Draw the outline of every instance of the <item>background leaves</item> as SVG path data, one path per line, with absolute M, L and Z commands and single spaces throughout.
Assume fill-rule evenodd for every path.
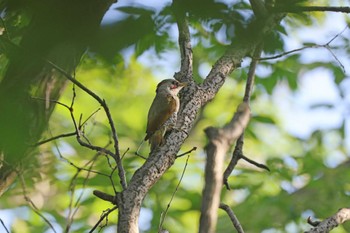
M 301 82 L 306 72 L 321 68 L 331 72 L 333 84 L 342 92 L 338 103 L 323 103 L 305 106 L 311 109 L 327 104 L 329 112 L 348 105 L 348 78 L 339 64 L 329 52 L 322 60 L 318 57 L 305 61 L 302 57 L 304 51 L 278 59 L 261 61 L 257 73 L 256 85 L 252 100 L 253 117 L 246 132 L 244 154 L 248 157 L 267 164 L 271 172 L 265 172 L 241 161 L 228 181 L 233 190 L 229 191 L 223 190 L 222 199 L 231 206 L 247 232 L 300 232 L 308 228 L 305 223 L 308 216 L 327 217 L 339 208 L 347 205 L 350 191 L 347 137 L 348 111 L 341 114 L 343 125 L 329 129 L 315 128 L 308 137 L 299 137 L 290 133 L 286 128 L 285 113 L 292 117 L 295 111 L 282 112 L 277 93 L 282 90 L 288 90 L 288 99 L 281 100 L 293 102 L 293 98 L 301 89 Z M 128 179 L 142 163 L 143 159 L 133 155 L 145 133 L 147 112 L 155 92 L 156 83 L 178 70 L 179 58 L 170 58 L 177 52 L 177 37 L 170 3 L 159 8 L 133 4 L 113 7 L 112 11 L 122 12 L 124 16 L 102 26 L 100 32 L 93 37 L 90 47 L 75 72 L 75 77 L 104 99 L 110 107 L 118 133 L 121 153 L 128 151 L 123 158 Z M 42 145 L 36 153 L 38 164 L 23 174 L 29 195 L 40 211 L 60 230 L 66 226 L 70 202 L 74 203 L 71 210 L 78 209 L 71 227 L 71 232 L 86 232 L 94 226 L 103 211 L 113 206 L 92 196 L 92 190 L 96 189 L 113 194 L 112 182 L 119 189 L 117 176 L 108 177 L 114 164 L 101 154 L 97 156 L 92 165 L 93 172 L 81 171 L 70 164 L 82 167 L 95 156 L 94 152 L 81 147 L 72 136 Z M 193 131 L 182 148 L 183 152 L 196 146 L 200 149 L 191 154 L 184 179 L 168 212 L 164 227 L 171 232 L 197 232 L 205 157 L 203 149 L 206 141 L 203 131 L 207 126 L 223 126 L 232 115 L 243 95 L 248 63 L 248 58 L 240 70 L 235 71 L 227 81 L 215 100 L 208 104 L 199 116 Z M 201 82 L 212 65 L 234 40 L 243 40 L 251 35 L 247 25 L 253 15 L 246 1 L 235 1 L 231 4 L 207 0 L 183 2 L 181 6 L 187 9 L 190 23 L 194 57 L 194 77 L 197 82 Z M 0 200 L 0 217 L 9 225 L 12 232 L 49 232 L 47 224 L 30 209 L 22 194 L 23 188 L 18 181 Z M 141 227 L 144 232 L 156 232 L 161 214 L 166 207 L 177 184 L 186 161 L 182 157 L 153 188 L 144 201 L 142 218 L 147 219 Z M 92 144 L 109 147 L 110 133 L 107 120 L 102 111 L 95 112 L 100 106 L 76 87 L 76 98 L 74 106 L 74 116 L 86 119 L 93 114 L 85 126 L 85 135 Z M 283 22 L 278 32 L 270 35 L 266 40 L 265 56 L 282 53 L 290 42 L 288 38 L 300 39 L 296 33 L 302 27 L 319 27 L 326 19 L 326 13 L 309 13 L 305 14 L 290 14 Z M 27 29 L 30 13 L 21 5 L 3 1 L 0 7 L 7 12 L 3 18 L 7 28 L 0 38 L 9 37 L 16 44 Z M 68 110 L 57 104 L 44 138 L 75 131 Z M 225 213 L 221 212 L 217 232 L 232 232 L 232 227 Z M 346 54 L 338 57 L 343 62 L 349 55 L 347 35 L 337 38 L 337 46 Z M 72 87 L 69 83 L 59 101 L 69 105 L 73 94 Z M 117 214 L 113 213 L 108 219 L 108 226 L 101 231 L 107 232 L 115 226 Z M 2 48 L 0 71 L 3 75 L 7 59 L 5 44 Z M 339 226 L 336 232 L 348 232 L 350 225 Z M 140 154 L 147 155 L 149 150 L 145 143 Z M 311 42 L 301 41 L 302 46 Z M 325 43 L 330 39 L 325 35 Z M 76 202 L 82 192 L 82 198 Z

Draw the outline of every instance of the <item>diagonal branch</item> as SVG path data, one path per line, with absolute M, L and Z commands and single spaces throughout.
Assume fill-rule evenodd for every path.
M 57 232 L 52 224 L 49 220 L 49 219 L 45 217 L 43 213 L 40 212 L 40 211 L 35 204 L 28 195 L 27 189 L 26 186 L 24 179 L 23 174 L 20 174 L 19 171 L 15 171 L 17 174 L 19 178 L 22 190 L 22 194 L 25 200 L 28 204 L 28 205 L 33 211 L 36 214 L 45 222 L 54 233 L 58 233 Z
M 6 232 L 6 233 L 10 233 L 10 232 L 7 228 L 5 224 L 1 218 L 0 219 L 1 225 L 2 225 Z
M 108 209 L 105 211 L 103 213 L 100 218 L 97 222 L 89 232 L 89 233 L 93 233 L 95 230 L 100 224 L 104 219 L 108 217 L 108 215 L 118 208 L 117 206 L 112 207 L 114 208 Z
M 163 224 L 165 220 L 166 216 L 175 195 L 178 190 L 181 183 L 183 179 L 188 163 L 190 156 L 189 152 L 181 175 L 177 185 L 171 197 L 165 210 L 161 213 L 161 217 L 158 229 L 158 233 L 161 233 L 163 229 Z
M 230 208 L 229 206 L 223 203 L 220 203 L 219 208 L 224 210 L 228 215 L 231 220 L 231 221 L 233 224 L 238 233 L 244 233 L 244 231 L 241 224 L 240 223 L 238 219 L 234 213 Z
M 236 43 L 214 64 L 212 69 L 205 80 L 202 85 L 197 85 L 192 81 L 188 87 L 183 89 L 180 100 L 181 104 L 180 110 L 178 115 L 177 128 L 182 130 L 174 130 L 166 136 L 163 145 L 152 151 L 145 163 L 134 173 L 130 180 L 127 188 L 118 195 L 118 232 L 121 233 L 131 232 L 135 233 L 139 232 L 138 227 L 138 222 L 141 205 L 146 195 L 151 188 L 174 163 L 178 152 L 181 146 L 191 130 L 200 109 L 204 104 L 213 99 L 225 81 L 227 75 L 229 75 L 235 68 L 239 67 L 243 58 L 252 54 L 257 45 L 264 39 L 266 34 L 273 31 L 285 14 L 272 14 L 260 23 L 259 31 L 255 37 L 251 37 L 249 41 L 240 41 Z M 222 177 L 219 185 L 222 187 Z M 180 80 L 186 79 L 186 77 L 182 77 Z M 238 137 L 241 132 L 238 131 Z M 219 203 L 216 204 L 218 209 Z
M 313 226 L 315 227 L 311 229 L 310 230 L 305 232 L 306 233 L 327 233 L 331 231 L 331 230 L 335 228 L 339 225 L 344 223 L 345 222 L 350 220 L 350 208 L 340 208 L 339 211 L 332 216 L 320 222 L 315 222 L 310 219 L 310 216 L 308 219 L 308 223 Z

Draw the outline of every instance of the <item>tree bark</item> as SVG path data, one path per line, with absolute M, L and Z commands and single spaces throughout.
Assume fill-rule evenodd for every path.
M 310 220 L 310 217 L 308 220 L 309 224 L 315 225 L 313 226 L 315 227 L 309 230 L 304 233 L 328 233 L 339 225 L 344 223 L 345 222 L 350 220 L 350 208 L 340 208 L 339 211 L 332 216 L 320 222 L 315 223 Z
M 205 130 L 206 134 L 209 139 L 209 143 L 206 147 L 207 157 L 205 172 L 205 186 L 203 190 L 200 222 L 199 231 L 201 233 L 212 233 L 216 231 L 217 214 L 219 206 L 221 190 L 223 185 L 223 171 L 224 159 L 227 152 L 236 139 L 239 137 L 248 123 L 250 116 L 250 111 L 247 103 L 242 103 L 237 109 L 237 111 L 231 121 L 221 129 L 210 127 Z
M 181 130 L 172 131 L 165 139 L 165 143 L 156 150 L 152 151 L 145 163 L 136 171 L 131 179 L 127 188 L 120 193 L 120 197 L 118 203 L 119 208 L 118 233 L 138 233 L 138 218 L 142 202 L 145 196 L 150 189 L 160 178 L 175 162 L 176 156 L 188 134 L 191 130 L 195 119 L 198 112 L 202 106 L 214 98 L 216 94 L 225 82 L 227 76 L 235 69 L 240 66 L 242 59 L 253 52 L 256 46 L 261 43 L 265 35 L 275 28 L 279 23 L 283 16 L 279 15 L 272 15 L 265 19 L 263 23 L 255 33 L 255 36 L 234 45 L 215 63 L 212 69 L 202 84 L 197 84 L 193 81 L 192 72 L 192 53 L 189 39 L 190 38 L 186 22 L 183 14 L 176 14 L 178 23 L 179 33 L 179 43 L 181 54 L 181 71 L 175 74 L 175 78 L 181 81 L 185 81 L 190 84 L 180 92 L 180 100 L 181 106 L 178 115 L 177 129 Z

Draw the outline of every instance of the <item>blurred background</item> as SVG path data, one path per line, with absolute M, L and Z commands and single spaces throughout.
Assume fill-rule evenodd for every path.
M 258 162 L 266 164 L 271 171 L 267 172 L 243 161 L 239 163 L 229 179 L 230 191 L 223 189 L 221 199 L 233 209 L 246 232 L 301 232 L 310 228 L 306 221 L 307 217 L 326 218 L 333 214 L 340 208 L 348 206 L 350 191 L 350 166 L 349 157 L 350 143 L 349 106 L 350 102 L 349 15 L 337 12 L 289 13 L 283 20 L 278 30 L 267 37 L 262 57 L 266 58 L 306 46 L 314 46 L 276 58 L 260 61 L 256 73 L 256 81 L 251 102 L 252 117 L 245 134 L 244 155 Z M 180 56 L 177 43 L 178 35 L 176 23 L 171 10 L 171 1 L 133 1 L 119 0 L 104 14 L 99 31 L 90 38 L 88 51 L 77 62 L 78 66 L 72 69 L 75 78 L 107 102 L 117 129 L 120 148 L 128 180 L 145 160 L 133 155 L 145 135 L 147 113 L 155 94 L 156 84 L 163 79 L 170 78 L 179 70 Z M 44 216 L 57 232 L 88 232 L 96 224 L 102 213 L 113 205 L 94 197 L 91 191 L 95 189 L 112 194 L 114 182 L 116 190 L 120 191 L 119 181 L 115 173 L 112 182 L 109 176 L 114 164 L 105 157 L 80 146 L 74 137 L 65 137 L 40 145 L 35 152 L 36 164 L 23 172 L 23 179 L 18 179 L 0 199 L 0 218 L 10 232 L 54 232 L 40 215 Z M 204 174 L 206 137 L 203 131 L 208 126 L 221 127 L 230 120 L 238 104 L 242 101 L 250 58 L 245 58 L 241 67 L 232 73 L 214 100 L 206 105 L 198 115 L 195 126 L 179 152 L 185 152 L 194 147 L 199 148 L 190 154 L 184 177 L 172 203 L 163 226 L 173 233 L 198 231 L 201 196 Z M 249 1 L 201 1 L 193 0 L 183 4 L 188 12 L 194 60 L 194 80 L 199 83 L 203 81 L 214 63 L 233 42 L 255 35 L 246 29 L 253 16 Z M 110 128 L 104 112 L 93 98 L 68 82 L 57 100 L 70 107 L 74 93 L 73 115 L 77 121 L 85 122 L 84 135 L 90 143 L 112 149 Z M 165 209 L 178 183 L 186 162 L 186 156 L 177 160 L 145 198 L 140 217 L 140 232 L 157 232 L 161 214 Z M 2 37 L 7 36 L 14 44 L 19 44 L 29 29 L 35 13 L 22 6 L 21 0 L 17 4 L 2 1 Z M 41 140 L 75 131 L 69 109 L 56 103 Z M 217 232 L 233 232 L 232 224 L 224 212 L 219 210 L 219 220 Z M 101 232 L 116 232 L 117 210 L 101 226 Z M 318 5 L 349 6 L 349 1 L 325 1 L 302 1 L 303 5 Z M 4 76 L 7 69 L 8 55 L 1 51 L 0 75 Z M 350 231 L 350 226 L 348 222 L 333 231 L 340 233 Z M 149 150 L 148 145 L 144 144 L 140 153 L 147 157 Z M 29 198 L 35 206 L 28 203 Z M 231 157 L 228 153 L 227 164 Z

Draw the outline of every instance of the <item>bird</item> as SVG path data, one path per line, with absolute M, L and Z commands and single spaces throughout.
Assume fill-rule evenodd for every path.
M 180 104 L 180 100 L 177 95 L 182 88 L 186 86 L 186 83 L 182 83 L 174 79 L 165 79 L 158 84 L 156 90 L 156 95 L 152 103 L 148 113 L 148 119 L 147 124 L 146 135 L 144 141 L 149 141 L 150 147 L 152 151 L 163 143 L 165 133 L 174 128 L 176 123 L 177 117 L 177 113 L 179 110 Z

